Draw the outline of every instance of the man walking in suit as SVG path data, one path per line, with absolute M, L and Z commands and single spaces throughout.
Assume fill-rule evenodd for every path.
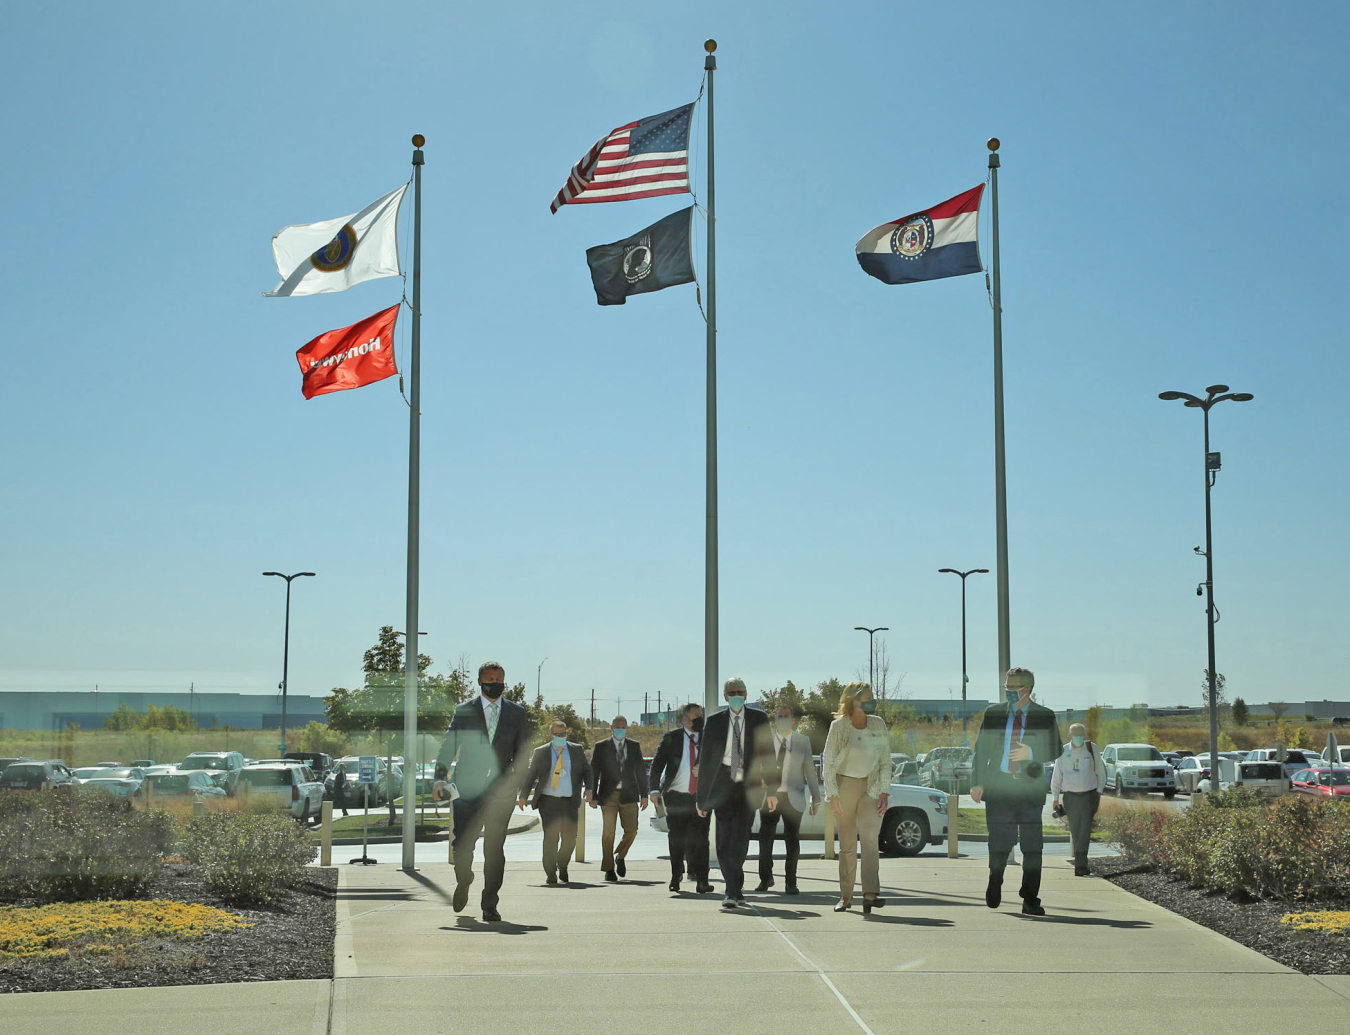
M 713 891 L 709 876 L 709 818 L 699 813 L 696 806 L 699 743 L 704 724 L 702 707 L 691 702 L 681 709 L 682 726 L 664 735 L 654 755 L 650 777 L 652 803 L 660 799 L 665 807 L 672 874 L 670 890 L 678 893 L 685 871 L 695 881 L 698 894 Z
M 455 912 L 464 910 L 473 876 L 474 844 L 481 835 L 484 850 L 482 913 L 484 921 L 501 921 L 497 908 L 505 867 L 504 843 L 531 737 L 523 706 L 502 698 L 505 690 L 504 668 L 497 662 L 485 662 L 477 671 L 481 695 L 457 706 L 436 761 L 438 769 L 447 771 L 457 759 L 454 785 L 460 796 L 453 801 L 455 829 L 454 854 L 457 885 L 452 902 Z
M 637 834 L 639 804 L 644 811 L 648 805 L 648 786 L 646 770 L 640 746 L 627 740 L 627 719 L 617 715 L 611 724 L 612 736 L 597 744 L 592 757 L 595 792 L 590 804 L 594 808 L 598 802 L 602 812 L 602 867 L 607 882 L 615 882 L 626 874 L 625 856 Z M 623 831 L 622 842 L 615 848 L 616 827 L 621 820 Z
M 576 843 L 580 802 L 584 793 L 587 800 L 591 799 L 592 783 L 591 770 L 584 747 L 566 740 L 567 726 L 563 721 L 554 721 L 550 727 L 551 740 L 535 749 L 517 802 L 522 811 L 528 798 L 532 798 L 531 805 L 538 811 L 543 828 L 543 851 L 542 862 L 547 884 L 551 886 L 569 883 L 568 868 Z
M 729 707 L 706 720 L 697 779 L 697 806 L 701 818 L 715 811 L 717 820 L 716 839 L 717 854 L 725 885 L 722 908 L 730 910 L 747 904 L 744 898 L 744 868 L 754 813 L 765 801 L 765 776 L 772 764 L 772 739 L 768 715 L 760 709 L 746 707 L 745 681 L 735 677 L 724 684 L 724 695 Z M 777 805 L 774 799 L 769 801 L 770 809 Z
M 773 885 L 773 845 L 780 816 L 782 821 L 785 850 L 785 894 L 799 894 L 796 879 L 800 847 L 799 834 L 802 815 L 809 808 L 814 816 L 821 800 L 819 781 L 808 738 L 794 731 L 794 714 L 789 706 L 781 704 L 776 711 L 773 739 L 773 763 L 766 776 L 768 786 L 776 795 L 777 808 L 760 810 L 759 853 L 759 883 L 756 892 L 768 891 Z
M 1048 787 L 1043 765 L 1057 757 L 1062 743 L 1053 711 L 1030 700 L 1035 680 L 1032 671 L 1018 667 L 1008 670 L 1005 686 L 1008 702 L 987 708 L 976 741 L 971 797 L 977 804 L 984 800 L 989 837 L 989 880 L 985 900 L 990 909 L 1000 906 L 1004 869 L 1014 843 L 1020 844 L 1023 853 L 1022 914 L 1045 916 L 1039 897 L 1042 861 L 1042 812 Z

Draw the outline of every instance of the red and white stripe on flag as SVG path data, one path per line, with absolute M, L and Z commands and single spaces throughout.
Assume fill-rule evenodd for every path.
M 394 328 L 401 302 L 347 327 L 329 331 L 315 338 L 298 350 L 296 354 L 302 373 L 302 392 L 307 399 L 319 395 L 361 387 L 397 374 L 394 355 Z
M 566 182 L 550 205 L 554 214 L 565 204 L 613 202 L 689 192 L 688 169 L 688 135 L 693 103 L 670 111 L 621 126 L 597 142 L 573 167 Z

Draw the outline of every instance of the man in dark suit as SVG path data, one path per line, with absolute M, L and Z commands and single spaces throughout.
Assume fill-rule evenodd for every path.
M 724 684 L 724 695 L 729 707 L 706 720 L 698 771 L 697 802 L 700 818 L 715 810 L 717 819 L 716 842 L 718 860 L 725 884 L 725 896 L 721 905 L 727 910 L 747 905 L 743 894 L 744 870 L 754 812 L 766 802 L 765 774 L 772 768 L 772 738 L 768 716 L 764 711 L 746 706 L 746 693 L 744 681 L 735 677 Z M 776 797 L 769 798 L 769 808 L 776 808 Z
M 1004 869 L 1014 844 L 1020 844 L 1023 854 L 1022 913 L 1035 916 L 1046 915 L 1039 898 L 1042 861 L 1042 813 L 1049 784 L 1043 767 L 1059 755 L 1062 742 L 1054 712 L 1031 700 L 1035 677 L 1028 668 L 1010 668 L 1006 677 L 1007 702 L 986 709 L 976 741 L 971 797 L 977 804 L 984 800 L 989 834 L 989 880 L 985 900 L 990 909 L 1000 906 Z
M 459 796 L 453 803 L 455 829 L 454 854 L 457 885 L 452 901 L 456 913 L 464 910 L 473 876 L 474 844 L 481 835 L 484 854 L 482 906 L 483 920 L 499 922 L 498 900 L 505 869 L 504 842 L 528 752 L 530 732 L 524 707 L 503 698 L 505 687 L 504 668 L 497 662 L 486 662 L 477 671 L 481 695 L 457 706 L 436 762 L 438 771 L 455 763 L 454 784 Z
M 583 795 L 590 801 L 592 789 L 592 772 L 583 746 L 566 741 L 567 725 L 560 720 L 550 725 L 551 740 L 535 749 L 517 802 L 523 811 L 528 798 L 539 814 L 544 833 L 542 862 L 548 886 L 569 882 L 568 867 L 576 844 L 579 808 Z
M 761 809 L 759 839 L 759 885 L 754 889 L 758 892 L 768 891 L 773 885 L 773 846 L 778 824 L 782 819 L 785 856 L 785 891 L 789 896 L 798 894 L 797 873 L 800 850 L 800 826 L 803 814 L 809 809 L 814 816 L 821 800 L 819 782 L 808 737 L 794 731 L 795 717 L 790 706 L 781 704 L 775 711 L 773 737 L 773 762 L 765 777 L 769 790 L 777 794 L 777 810 Z
M 599 742 L 594 749 L 591 764 L 594 774 L 594 795 L 590 804 L 601 808 L 603 821 L 602 834 L 602 868 L 607 882 L 615 882 L 626 874 L 625 856 L 637 834 L 639 806 L 644 810 L 648 807 L 648 786 L 647 773 L 640 746 L 627 740 L 627 719 L 617 715 L 611 724 L 611 737 Z M 621 820 L 624 836 L 616 849 L 615 845 L 616 827 Z
M 651 799 L 655 805 L 659 799 L 665 808 L 672 875 L 670 890 L 679 893 L 681 881 L 686 871 L 695 882 L 698 894 L 713 891 L 709 876 L 709 817 L 699 814 L 696 805 L 699 745 L 704 723 L 703 708 L 690 702 L 681 709 L 682 726 L 663 736 L 654 756 L 650 775 Z

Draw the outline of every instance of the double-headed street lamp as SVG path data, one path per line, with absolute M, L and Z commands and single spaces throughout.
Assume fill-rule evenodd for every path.
M 962 746 L 968 746 L 966 703 L 968 678 L 967 671 L 967 632 L 966 609 L 966 578 L 970 575 L 978 573 L 989 573 L 988 569 L 974 569 L 963 572 L 955 569 L 944 568 L 939 569 L 939 573 L 950 573 L 958 575 L 961 579 L 962 595 L 962 701 Z
M 289 614 L 291 581 L 299 577 L 314 576 L 314 572 L 303 572 L 287 575 L 273 571 L 261 573 L 265 576 L 272 576 L 284 578 L 287 584 L 286 597 L 283 668 L 283 679 L 280 685 L 282 696 L 282 704 L 280 738 L 280 753 L 284 755 L 286 748 L 287 703 L 289 636 Z
M 873 638 L 875 633 L 879 631 L 889 631 L 887 627 L 878 627 L 874 628 L 860 627 L 855 627 L 855 631 L 863 631 L 869 633 L 869 685 L 872 686 L 874 700 L 877 696 L 874 684 L 874 661 Z
M 1212 763 L 1217 766 L 1218 754 L 1218 709 L 1215 653 L 1212 542 L 1211 515 L 1211 490 L 1220 468 L 1220 453 L 1209 450 L 1209 412 L 1213 405 L 1226 400 L 1245 402 L 1255 398 L 1251 393 L 1232 393 L 1227 385 L 1218 384 L 1207 387 L 1205 399 L 1179 391 L 1167 391 L 1160 393 L 1159 398 L 1166 401 L 1183 400 L 1185 406 L 1203 410 L 1205 503 L 1205 537 L 1206 579 L 1203 585 L 1207 592 L 1207 604 L 1209 715 L 1209 750 Z

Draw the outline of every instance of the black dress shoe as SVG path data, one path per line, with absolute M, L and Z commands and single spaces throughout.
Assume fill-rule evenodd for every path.
M 735 900 L 736 906 L 742 908 L 748 908 L 748 904 L 743 895 L 738 895 Z
M 618 877 L 613 869 L 605 872 L 605 880 L 608 882 L 618 882 Z
M 456 888 L 453 894 L 452 905 L 454 912 L 462 912 L 466 907 L 470 886 L 467 882 L 463 884 L 457 884 Z
M 616 870 L 619 877 L 626 877 L 626 864 L 624 859 L 621 857 L 616 860 Z
M 669 885 L 669 891 L 677 893 L 680 891 L 681 883 L 679 879 L 672 879 Z
M 710 882 L 704 881 L 700 881 L 696 886 L 696 892 L 699 894 L 706 894 L 714 891 L 714 887 Z
M 774 881 L 771 879 L 761 879 L 754 891 L 758 893 L 766 892 L 774 886 Z
M 546 879 L 546 884 L 549 886 L 554 886 L 558 885 L 558 878 L 553 875 L 549 875 Z
M 495 909 L 484 908 L 482 912 L 482 919 L 486 922 L 500 922 L 502 918 L 499 912 Z
M 565 867 L 559 867 L 559 881 L 564 884 L 570 883 L 568 872 Z
M 787 895 L 796 895 L 800 894 L 798 886 L 794 883 L 785 884 L 785 889 L 784 893 Z
M 997 909 L 1001 903 L 1001 883 L 991 879 L 987 887 L 985 898 L 987 906 L 992 909 Z
M 1022 907 L 1021 912 L 1026 915 L 1037 916 L 1046 916 L 1046 911 L 1039 903 L 1035 903 L 1028 901 L 1024 901 Z

